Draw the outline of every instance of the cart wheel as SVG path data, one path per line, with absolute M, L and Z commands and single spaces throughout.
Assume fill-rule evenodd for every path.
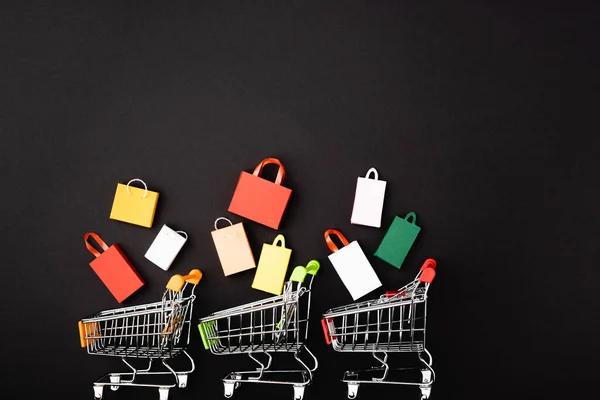
M 421 387 L 421 400 L 425 400 L 429 399 L 429 397 L 431 393 L 431 387 Z
M 301 400 L 303 399 L 304 391 L 305 387 L 303 386 L 294 386 L 294 400 Z
M 224 396 L 227 398 L 231 398 L 233 395 L 236 385 L 239 385 L 239 383 L 233 384 L 235 383 L 232 383 L 224 382 Z
M 96 385 L 95 384 L 93 388 L 94 392 L 94 399 L 97 400 L 98 400 L 102 399 L 103 391 L 103 386 Z
M 430 383 L 431 381 L 431 371 L 427 369 L 423 369 L 422 371 L 421 369 L 422 379 L 422 383 Z
M 162 387 L 158 389 L 159 393 L 159 400 L 168 400 L 169 390 L 169 388 L 167 387 Z
M 188 375 L 186 374 L 179 374 L 178 376 L 177 374 L 179 384 L 178 385 L 179 388 L 185 388 L 187 385 L 187 381 Z
M 116 375 L 118 376 L 110 376 L 110 379 L 111 383 L 120 383 L 120 376 Z M 116 391 L 118 390 L 120 386 L 118 385 L 111 385 L 110 388 L 112 391 Z
M 353 383 L 348 383 L 348 398 L 350 399 L 354 399 L 356 398 L 359 386 L 359 384 Z

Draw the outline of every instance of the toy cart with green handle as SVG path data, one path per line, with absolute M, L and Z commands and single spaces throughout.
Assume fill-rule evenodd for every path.
M 243 383 L 260 383 L 290 385 L 294 387 L 294 400 L 302 400 L 306 386 L 312 382 L 314 372 L 318 366 L 317 359 L 304 344 L 308 334 L 308 328 L 312 282 L 320 266 L 319 261 L 311 260 L 306 267 L 299 266 L 294 269 L 281 295 L 220 311 L 200 319 L 199 330 L 205 349 L 209 349 L 214 355 L 246 354 L 259 365 L 255 370 L 249 371 L 231 372 L 223 380 L 225 397 L 230 398 L 236 389 Z M 301 368 L 292 370 L 272 369 L 272 353 L 291 353 Z M 305 353 L 310 356 L 309 367 L 300 356 Z M 261 363 L 257 353 L 261 353 L 266 361 Z M 279 375 L 282 379 L 275 379 Z

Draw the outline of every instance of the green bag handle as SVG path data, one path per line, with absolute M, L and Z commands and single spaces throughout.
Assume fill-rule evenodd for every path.
M 411 212 L 407 213 L 404 219 L 408 222 L 411 222 L 407 220 L 411 217 L 412 217 L 412 224 L 415 225 L 416 225 L 416 216 L 415 212 Z

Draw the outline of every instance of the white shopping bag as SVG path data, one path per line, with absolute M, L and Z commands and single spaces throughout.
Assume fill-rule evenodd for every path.
M 324 236 L 327 245 L 332 252 L 328 257 L 334 268 L 354 300 L 358 299 L 378 288 L 383 286 L 374 270 L 357 241 L 349 243 L 345 237 L 337 230 L 330 229 L 325 232 Z M 336 235 L 344 245 L 342 248 L 338 248 L 332 240 L 330 235 Z
M 169 269 L 176 256 L 186 242 L 188 237 L 186 233 L 182 231 L 175 231 L 166 225 L 163 226 L 144 256 L 153 263 L 165 271 Z
M 374 168 L 370 168 L 365 177 L 358 177 L 357 182 L 353 207 L 351 218 L 351 223 L 361 225 L 375 227 L 381 227 L 382 212 L 387 181 L 378 180 L 378 171 Z M 372 173 L 374 179 L 368 178 Z

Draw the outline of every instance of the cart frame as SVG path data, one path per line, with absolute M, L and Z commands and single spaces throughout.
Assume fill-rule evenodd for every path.
M 169 389 L 174 387 L 185 388 L 187 384 L 187 378 L 195 369 L 194 361 L 186 350 L 190 337 L 191 320 L 195 296 L 194 291 L 202 276 L 201 270 L 195 269 L 185 276 L 176 274 L 169 280 L 161 301 L 157 302 L 102 311 L 78 321 L 81 346 L 87 349 L 88 354 L 118 357 L 132 372 L 114 372 L 105 374 L 93 383 L 94 399 L 102 399 L 104 386 L 109 385 L 112 391 L 117 391 L 121 386 L 153 387 L 158 389 L 160 400 L 168 400 Z M 141 383 L 135 380 L 141 376 L 156 376 L 173 376 L 173 382 L 156 384 L 148 383 Z M 191 366 L 184 370 L 176 370 L 166 361 L 185 354 Z M 132 366 L 132 359 L 148 359 L 148 366 L 142 370 Z M 154 360 L 160 360 L 166 371 L 152 371 Z
M 321 322 L 327 345 L 331 344 L 336 352 L 370 352 L 380 365 L 361 371 L 346 371 L 342 379 L 348 386 L 348 399 L 356 398 L 360 384 L 375 383 L 416 386 L 421 390 L 421 399 L 429 399 L 435 376 L 432 354 L 426 349 L 426 339 L 427 296 L 429 287 L 435 276 L 436 261 L 430 257 L 423 264 L 414 280 L 400 289 L 388 292 L 376 299 L 349 304 L 331 309 L 324 313 Z M 421 365 L 419 368 L 390 368 L 388 361 L 388 353 L 413 353 L 417 355 Z M 420 370 L 420 380 L 393 379 L 389 376 L 391 371 L 399 371 L 403 374 L 416 370 Z
M 318 361 L 304 343 L 307 338 L 313 280 L 320 266 L 319 261 L 311 260 L 306 267 L 300 266 L 295 268 L 280 295 L 219 311 L 202 318 L 198 326 L 205 349 L 209 350 L 216 355 L 247 354 L 258 366 L 256 370 L 231 372 L 223 380 L 225 397 L 229 399 L 242 383 L 259 383 L 289 385 L 293 386 L 295 400 L 302 400 L 306 386 L 312 382 L 314 373 L 318 367 Z M 271 369 L 273 358 L 272 353 L 292 353 L 294 358 L 302 368 L 289 370 Z M 299 355 L 304 352 L 311 357 L 311 368 Z M 285 375 L 285 379 L 274 379 L 274 374 Z M 263 354 L 266 361 L 262 361 L 257 357 L 258 353 Z M 308 284 L 303 286 L 306 275 L 310 276 Z M 292 379 L 295 375 L 298 379 Z

